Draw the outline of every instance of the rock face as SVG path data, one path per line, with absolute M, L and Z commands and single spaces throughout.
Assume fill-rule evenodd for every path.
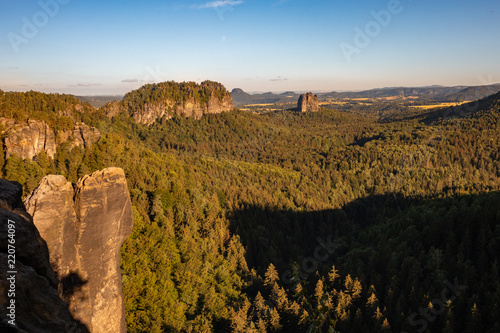
M 1 118 L 0 122 L 7 131 L 4 141 L 4 144 L 6 152 L 6 159 L 12 155 L 15 154 L 22 158 L 32 158 L 44 150 L 49 156 L 53 157 L 56 151 L 56 143 L 54 131 L 43 121 L 33 120 L 29 120 L 24 123 L 19 123 L 12 119 Z
M 70 131 L 62 131 L 56 136 L 53 130 L 43 121 L 29 119 L 27 122 L 18 122 L 14 119 L 0 118 L 0 124 L 5 130 L 5 135 L 4 144 L 7 158 L 15 154 L 24 159 L 32 159 L 44 150 L 48 156 L 52 157 L 56 154 L 57 145 L 72 139 L 72 147 L 81 146 L 85 147 L 99 140 L 101 135 L 96 128 L 90 127 L 83 123 L 79 123 Z
M 133 217 L 130 198 L 123 169 L 110 168 L 83 177 L 74 186 L 62 176 L 46 176 L 25 202 L 28 211 L 33 217 L 34 222 L 48 246 L 51 266 L 60 278 L 58 288 L 59 294 L 69 306 L 72 316 L 86 325 L 91 332 L 126 332 L 123 301 L 121 292 L 120 247 L 133 229 Z
M 307 92 L 309 93 L 303 94 L 299 97 L 297 108 L 300 112 L 315 112 L 319 111 L 319 100 L 317 95 L 313 95 L 311 92 Z
M 120 107 L 120 103 L 118 102 L 109 102 L 101 108 L 103 110 L 107 117 L 111 119 L 112 118 L 119 114 L 122 110 Z
M 46 242 L 41 237 L 30 216 L 25 210 L 21 200 L 22 190 L 20 184 L 0 179 L 0 332 L 48 332 L 89 332 L 85 326 L 73 318 L 67 305 L 58 294 L 58 281 L 55 273 L 49 263 L 49 253 Z M 6 307 L 15 300 L 15 318 L 13 312 Z M 15 283 L 11 284 L 7 278 L 15 277 Z M 14 289 L 15 297 L 8 296 Z M 15 261 L 11 261 L 12 257 L 15 250 Z M 15 321 L 9 323 L 10 319 Z M 9 253 L 9 244 L 11 252 Z
M 201 89 L 205 89 L 209 91 L 208 99 L 203 103 L 193 97 L 186 98 L 182 100 L 172 99 L 164 99 L 160 101 L 155 101 L 147 102 L 140 108 L 132 111 L 131 114 L 135 121 L 143 124 L 150 125 L 163 117 L 169 119 L 176 115 L 188 117 L 193 117 L 198 120 L 204 115 L 231 111 L 233 108 L 233 102 L 231 94 L 227 91 L 223 85 L 218 83 L 206 81 L 200 84 Z
M 57 142 L 62 143 L 67 141 L 71 141 L 71 146 L 72 148 L 80 146 L 87 147 L 96 142 L 100 139 L 101 135 L 99 131 L 95 127 L 90 127 L 84 123 L 77 123 L 72 131 L 64 131 L 59 134 Z

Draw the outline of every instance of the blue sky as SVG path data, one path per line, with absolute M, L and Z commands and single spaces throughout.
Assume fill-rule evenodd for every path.
M 390 86 L 459 85 L 477 85 L 500 82 L 500 0 L 354 0 L 350 1 L 240 0 L 196 1 L 138 0 L 103 1 L 87 0 L 0 0 L 0 89 L 18 91 L 31 90 L 89 95 L 104 94 L 122 94 L 146 83 L 169 80 L 198 82 L 208 79 L 221 82 L 229 89 L 240 88 L 249 91 L 357 90 Z

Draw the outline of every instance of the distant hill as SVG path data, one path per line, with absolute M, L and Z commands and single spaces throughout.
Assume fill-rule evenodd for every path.
M 423 121 L 426 123 L 431 123 L 436 121 L 460 118 L 474 117 L 475 118 L 487 116 L 492 116 L 496 119 L 498 119 L 500 115 L 500 92 L 475 101 L 452 107 L 450 107 L 433 111 L 425 115 Z
M 258 104 L 278 103 L 282 103 L 297 102 L 300 94 L 292 91 L 288 91 L 280 94 L 269 92 L 258 94 L 248 94 L 241 89 L 237 88 L 232 90 L 231 94 L 233 98 L 233 102 L 235 106 L 239 105 Z
M 430 87 L 395 87 L 374 89 L 357 92 L 333 92 L 320 94 L 320 98 L 326 99 L 327 98 L 375 98 L 398 97 L 407 97 L 411 96 L 424 97 L 428 99 L 438 100 L 445 99 L 448 95 L 456 93 L 467 87 L 465 86 L 448 87 L 438 86 L 432 86 Z
M 448 96 L 450 100 L 461 101 L 470 101 L 477 100 L 489 96 L 498 92 L 500 92 L 500 84 L 492 84 L 494 85 L 476 86 L 472 87 L 468 87 L 458 92 L 459 93 L 452 94 Z
M 415 96 L 438 101 L 467 101 L 476 100 L 493 94 L 500 91 L 500 84 L 492 84 L 494 85 L 478 86 L 457 86 L 449 87 L 441 86 L 419 87 L 395 87 L 375 89 L 357 92 L 333 92 L 321 94 L 318 96 L 323 99 L 330 98 L 367 98 L 404 97 Z
M 232 89 L 231 93 L 233 100 L 234 105 L 248 104 L 252 104 L 253 100 L 253 96 L 245 92 L 241 89 L 237 88 L 239 89 Z
M 85 102 L 89 103 L 92 107 L 97 108 L 99 108 L 105 105 L 110 102 L 114 101 L 118 101 L 122 100 L 123 96 L 124 95 L 104 95 L 100 96 L 74 96 L 83 102 Z

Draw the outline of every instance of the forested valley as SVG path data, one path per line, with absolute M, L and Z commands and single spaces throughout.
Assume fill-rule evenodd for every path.
M 57 132 L 71 127 L 77 121 L 100 129 L 101 140 L 85 148 L 61 144 L 53 159 L 42 152 L 32 160 L 6 156 L 0 144 L 0 177 L 22 183 L 26 196 L 46 174 L 62 174 L 74 183 L 81 176 L 112 165 L 125 170 L 132 200 L 135 224 L 133 232 L 122 248 L 122 277 L 128 332 L 500 332 L 500 93 L 469 105 L 379 119 L 359 112 L 347 113 L 324 108 L 314 113 L 300 113 L 288 110 L 259 114 L 241 111 L 205 115 L 200 119 L 178 117 L 163 119 L 150 126 L 135 123 L 125 110 L 111 118 L 106 115 L 107 105 L 98 110 L 68 95 L 0 92 L 0 117 L 43 120 Z M 142 105 L 138 96 L 133 102 Z

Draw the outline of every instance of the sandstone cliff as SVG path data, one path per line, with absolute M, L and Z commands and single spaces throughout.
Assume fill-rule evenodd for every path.
M 319 100 L 317 95 L 314 95 L 310 92 L 303 94 L 299 97 L 297 108 L 299 112 L 316 112 L 320 110 L 319 105 Z
M 101 135 L 99 131 L 96 128 L 87 126 L 85 123 L 77 123 L 74 127 L 72 131 L 64 131 L 59 134 L 59 144 L 67 141 L 71 141 L 71 147 L 79 147 L 77 146 L 87 147 L 96 142 L 100 139 Z
M 67 332 L 88 332 L 87 328 L 72 317 L 67 305 L 58 294 L 58 281 L 55 273 L 49 263 L 49 253 L 46 242 L 42 238 L 33 223 L 31 217 L 25 210 L 21 200 L 22 190 L 20 184 L 0 179 L 0 332 L 24 332 L 35 333 L 42 332 L 46 333 Z M 15 309 L 8 309 L 12 301 L 14 300 Z M 9 232 L 9 225 L 14 226 L 14 232 Z M 13 289 L 16 297 L 8 296 Z M 8 255 L 15 255 L 15 263 L 9 260 L 14 258 Z M 12 285 L 8 279 L 16 278 Z
M 0 118 L 0 123 L 6 130 L 4 144 L 7 158 L 14 154 L 15 154 L 22 158 L 32 158 L 44 150 L 49 156 L 53 157 L 56 151 L 56 140 L 54 132 L 45 122 L 31 119 L 23 123 L 17 123 L 14 119 Z
M 121 102 L 120 104 L 120 102 L 112 101 L 114 102 L 109 102 L 102 107 L 101 108 L 101 109 L 106 115 L 110 119 L 116 116 L 122 112 Z
M 61 279 L 58 287 L 60 296 L 67 302 L 72 316 L 86 325 L 91 332 L 126 332 L 121 286 L 120 259 L 120 247 L 132 230 L 133 222 L 131 203 L 123 170 L 116 168 L 109 168 L 84 177 L 73 186 L 62 176 L 48 176 L 43 179 L 38 187 L 25 201 L 27 210 L 33 217 L 34 222 L 48 246 L 51 265 Z
M 44 150 L 49 157 L 54 157 L 58 144 L 71 140 L 71 147 L 81 146 L 85 147 L 99 140 L 101 135 L 96 128 L 90 127 L 83 123 L 77 123 L 72 130 L 59 132 L 56 136 L 53 130 L 43 121 L 30 119 L 25 122 L 17 122 L 16 120 L 7 118 L 0 118 L 0 124 L 3 128 L 4 141 L 3 142 L 7 159 L 14 154 L 24 159 L 32 159 Z
M 147 85 L 126 95 L 123 100 L 124 108 L 128 109 L 135 121 L 139 123 L 150 125 L 163 117 L 169 119 L 176 115 L 188 117 L 200 118 L 205 114 L 227 112 L 233 110 L 233 101 L 231 95 L 222 84 L 209 81 L 205 81 L 200 84 L 190 82 L 176 83 L 171 81 L 152 85 Z

